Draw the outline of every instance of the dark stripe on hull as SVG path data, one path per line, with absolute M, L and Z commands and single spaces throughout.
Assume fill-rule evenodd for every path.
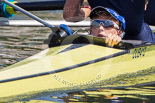
M 57 53 L 58 54 L 69 51 L 75 49 L 85 46 L 90 45 L 88 44 L 75 44 L 77 45 L 74 44 L 65 49 Z
M 91 64 L 99 62 L 105 60 L 109 59 L 122 55 L 129 53 L 129 50 L 124 50 L 124 51 L 117 53 L 107 56 L 103 57 L 97 59 L 82 63 L 67 67 L 52 71 L 41 73 L 31 75 L 20 77 L 9 79 L 4 80 L 0 80 L 0 83 L 9 82 L 18 80 L 30 78 L 35 77 L 47 75 L 57 73 L 66 71 L 78 68 L 79 67 L 85 66 Z

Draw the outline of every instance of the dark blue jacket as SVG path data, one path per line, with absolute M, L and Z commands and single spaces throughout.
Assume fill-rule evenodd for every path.
M 146 12 L 145 10 L 144 21 L 150 25 L 151 25 L 155 26 L 155 10 L 154 12 L 155 8 L 155 0 L 149 0 L 148 6 Z
M 128 39 L 141 40 L 149 42 L 155 42 L 155 35 L 150 28 L 149 25 L 147 25 L 144 21 L 144 14 L 145 0 L 88 0 L 89 3 L 92 8 L 96 7 L 97 6 L 102 6 L 113 9 L 114 10 L 118 12 L 121 16 L 125 17 L 126 23 L 126 31 L 125 29 L 126 34 L 124 38 L 124 39 Z

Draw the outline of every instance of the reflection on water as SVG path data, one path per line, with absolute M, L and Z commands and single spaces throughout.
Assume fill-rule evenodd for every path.
M 148 101 L 154 103 L 155 101 L 153 98 L 155 94 L 155 89 L 154 85 L 148 85 L 148 86 L 136 88 L 132 88 L 118 89 L 100 89 L 93 91 L 88 91 L 72 92 L 68 93 L 64 94 L 64 93 L 58 95 L 54 95 L 50 97 L 54 100 L 56 98 L 64 100 L 66 102 L 94 102 L 111 103 L 123 103 L 121 102 L 128 103 L 147 103 Z
M 149 85 L 138 87 L 131 87 L 119 89 L 99 89 L 92 91 L 94 90 L 89 91 L 87 90 L 73 92 L 65 93 L 58 93 L 51 95 L 41 96 L 36 98 L 26 99 L 19 102 L 20 101 L 12 102 L 15 103 L 50 103 L 57 102 L 61 103 L 76 102 L 87 102 L 94 103 L 92 102 L 109 103 L 155 103 L 154 94 L 155 96 L 155 84 L 151 84 L 153 85 Z

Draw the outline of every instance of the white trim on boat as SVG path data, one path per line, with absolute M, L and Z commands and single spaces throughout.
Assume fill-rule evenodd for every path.
M 29 27 L 34 26 L 45 26 L 37 21 L 33 20 L 10 20 L 8 21 L 0 21 L 0 26 L 29 26 L 27 27 L 31 26 Z M 90 23 L 90 21 L 83 21 L 74 23 L 63 21 L 65 20 L 44 20 L 47 22 L 52 25 L 57 26 L 61 24 L 65 24 L 71 27 L 89 27 Z M 153 31 L 155 31 L 155 26 L 150 26 Z
M 10 20 L 8 21 L 0 21 L 0 25 L 3 26 L 42 26 L 44 25 L 34 20 Z M 77 26 L 82 27 L 87 27 L 91 24 L 90 23 L 89 21 L 85 21 L 74 23 L 68 22 L 61 20 L 62 21 L 58 20 L 44 20 L 47 22 L 52 25 L 57 26 L 61 24 L 65 24 L 72 27 L 79 27 Z

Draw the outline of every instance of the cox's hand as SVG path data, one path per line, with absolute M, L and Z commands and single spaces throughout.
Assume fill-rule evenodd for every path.
M 106 42 L 108 46 L 113 47 L 113 46 L 118 44 L 122 39 L 121 37 L 117 35 L 112 35 L 111 33 L 105 37 L 105 44 Z

